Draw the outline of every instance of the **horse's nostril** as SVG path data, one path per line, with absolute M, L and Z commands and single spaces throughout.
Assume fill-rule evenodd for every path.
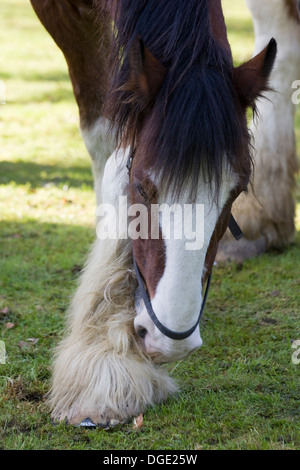
M 147 333 L 147 329 L 143 327 L 140 327 L 137 331 L 138 336 L 143 339 L 144 339 Z

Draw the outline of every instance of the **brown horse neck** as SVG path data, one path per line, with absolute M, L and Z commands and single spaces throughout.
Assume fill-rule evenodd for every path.
M 32 5 L 38 17 L 63 53 L 67 62 L 75 97 L 79 108 L 81 124 L 83 128 L 90 126 L 95 120 L 101 116 L 101 111 L 107 87 L 106 66 L 111 36 L 111 26 L 108 14 L 103 11 L 103 20 L 101 25 L 95 21 L 97 17 L 93 5 L 93 0 L 31 0 Z

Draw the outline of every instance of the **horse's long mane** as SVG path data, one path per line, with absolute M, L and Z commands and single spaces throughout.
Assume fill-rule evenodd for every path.
M 130 49 L 134 40 L 140 36 L 149 51 L 168 71 L 165 81 L 155 101 L 151 116 L 150 133 L 143 143 L 147 155 L 152 155 L 151 167 L 161 174 L 164 182 L 177 190 L 192 177 L 194 189 L 201 173 L 218 188 L 226 162 L 241 174 L 246 159 L 249 163 L 249 137 L 237 106 L 237 98 L 232 79 L 233 64 L 230 49 L 224 46 L 214 37 L 211 19 L 210 0 L 118 0 L 115 4 L 115 26 L 111 68 L 111 82 L 107 98 L 107 110 L 117 136 L 126 145 L 130 145 L 134 136 L 138 134 L 143 117 L 143 110 L 139 103 L 135 103 L 125 86 L 130 76 Z

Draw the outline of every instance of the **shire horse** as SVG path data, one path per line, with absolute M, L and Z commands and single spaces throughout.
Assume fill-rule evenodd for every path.
M 295 232 L 295 199 L 296 177 L 298 169 L 298 162 L 294 126 L 295 105 L 292 99 L 293 90 L 292 83 L 300 78 L 300 2 L 296 0 L 246 0 L 247 4 L 252 15 L 255 34 L 255 53 L 261 50 L 269 34 L 276 39 L 278 50 L 276 62 L 270 77 L 272 89 L 266 92 L 263 100 L 257 101 L 257 111 L 260 118 L 251 122 L 250 127 L 252 138 L 254 168 L 248 193 L 242 194 L 233 205 L 233 214 L 243 229 L 244 238 L 238 245 L 228 231 L 220 244 L 217 261 L 232 261 L 241 262 L 245 259 L 253 257 L 271 249 L 280 250 L 294 241 Z
M 276 55 L 276 42 L 273 38 L 257 56 L 238 67 L 234 67 L 220 0 L 163 0 L 140 0 L 96 1 L 93 7 L 90 1 L 62 0 L 52 1 L 32 0 L 33 6 L 56 40 L 59 33 L 67 37 L 65 53 L 74 87 L 79 83 L 78 101 L 89 96 L 85 86 L 95 88 L 94 79 L 101 79 L 101 63 L 88 63 L 97 60 L 91 29 L 97 41 L 96 14 L 102 33 L 109 14 L 115 29 L 112 36 L 110 70 L 104 109 L 101 102 L 91 100 L 94 112 L 89 116 L 88 107 L 84 122 L 86 136 L 96 135 L 100 117 L 108 116 L 118 143 L 117 149 L 105 164 L 101 200 L 117 207 L 119 196 L 128 196 L 130 204 L 140 203 L 146 208 L 149 219 L 149 233 L 154 222 L 159 224 L 160 237 L 129 240 L 123 232 L 117 239 L 96 239 L 70 307 L 67 331 L 56 352 L 50 400 L 53 419 L 83 426 L 107 426 L 126 421 L 144 411 L 146 407 L 162 401 L 177 390 L 177 386 L 161 364 L 182 359 L 202 345 L 198 321 L 204 295 L 203 286 L 212 269 L 219 241 L 228 226 L 232 203 L 247 186 L 251 172 L 250 136 L 247 128 L 246 111 L 268 87 L 268 80 Z M 196 251 L 185 250 L 185 237 L 179 240 L 166 237 L 171 222 L 166 219 L 151 220 L 151 205 L 163 203 L 176 207 L 186 204 L 204 205 L 204 246 Z M 83 51 L 82 35 L 74 35 L 80 25 L 81 5 L 88 13 L 81 21 L 92 21 L 94 27 L 86 30 L 86 56 Z M 72 34 L 70 24 L 63 32 L 64 22 L 72 22 L 72 14 L 76 20 Z M 160 324 L 178 336 L 174 338 L 160 330 Z M 127 213 L 125 209 L 118 218 L 127 220 Z M 156 315 L 156 322 L 149 315 L 149 307 Z M 67 18 L 57 15 L 58 3 L 61 16 L 73 13 Z M 81 49 L 76 50 L 76 41 L 80 41 Z M 103 56 L 103 50 L 98 42 L 98 51 Z M 88 68 L 81 68 L 82 60 Z M 51 14 L 54 24 L 49 25 Z

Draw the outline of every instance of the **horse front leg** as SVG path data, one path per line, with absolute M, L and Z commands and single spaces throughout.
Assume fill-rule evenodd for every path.
M 155 365 L 143 353 L 135 336 L 133 327 L 134 307 L 134 298 L 136 283 L 132 268 L 132 248 L 129 240 L 115 241 L 105 241 L 97 240 L 92 251 L 70 309 L 68 326 L 65 338 L 57 349 L 51 390 L 49 400 L 52 410 L 52 418 L 56 421 L 66 421 L 73 425 L 78 425 L 87 419 L 96 425 L 105 426 L 126 421 L 144 411 L 147 406 L 163 401 L 176 390 L 175 384 L 164 369 Z
M 106 94 L 108 80 L 107 65 L 111 41 L 111 19 L 109 13 L 100 7 L 107 2 L 98 2 L 98 9 L 96 13 L 93 0 L 31 0 L 31 4 L 41 22 L 63 53 L 67 63 L 74 94 L 79 110 L 81 131 L 84 142 L 91 157 L 95 188 L 98 205 L 101 201 L 101 182 L 105 164 L 113 149 L 113 144 L 107 133 L 107 122 L 103 115 L 103 105 Z

